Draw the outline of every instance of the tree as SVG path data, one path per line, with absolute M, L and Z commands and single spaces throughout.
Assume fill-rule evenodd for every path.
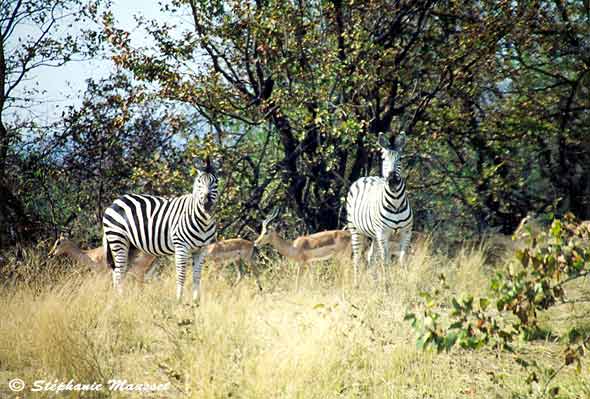
M 590 217 L 589 155 L 590 119 L 590 75 L 588 50 L 583 38 L 588 36 L 590 28 L 582 3 L 567 3 L 549 1 L 530 4 L 524 1 L 497 14 L 498 24 L 512 27 L 509 34 L 489 44 L 495 53 L 494 58 L 463 76 L 435 100 L 425 119 L 434 132 L 421 131 L 421 152 L 436 155 L 418 163 L 423 169 L 433 170 L 422 181 L 432 188 L 427 196 L 442 198 L 438 213 L 457 218 L 453 211 L 465 209 L 481 232 L 491 226 L 499 226 L 504 233 L 511 233 L 522 217 L 530 210 L 542 211 L 553 207 L 560 215 L 569 210 L 582 218 Z M 490 21 L 487 16 L 476 23 L 484 25 Z M 481 40 L 479 33 L 471 40 Z
M 10 159 L 12 146 L 21 139 L 22 129 L 11 128 L 7 121 L 7 112 L 27 105 L 33 92 L 25 92 L 25 98 L 16 97 L 16 93 L 37 69 L 48 67 L 58 67 L 74 60 L 93 56 L 100 46 L 100 34 L 87 30 L 80 33 L 71 33 L 65 25 L 95 19 L 99 0 L 88 3 L 78 0 L 14 0 L 0 3 L 0 223 L 4 231 L 0 231 L 0 245 L 3 236 L 7 234 L 13 238 L 23 238 L 24 230 L 32 228 L 33 223 L 26 210 L 24 205 L 16 193 L 11 181 L 11 169 L 14 163 Z
M 375 0 L 367 2 L 340 1 L 294 2 L 193 1 L 172 2 L 163 6 L 165 11 L 190 14 L 192 25 L 184 29 L 152 21 L 144 21 L 157 43 L 156 50 L 135 49 L 130 46 L 127 33 L 115 27 L 112 14 L 105 17 L 106 33 L 117 52 L 114 61 L 134 72 L 136 78 L 160 84 L 162 97 L 195 105 L 215 129 L 221 143 L 226 139 L 226 121 L 239 121 L 245 126 L 265 128 L 278 138 L 284 156 L 280 159 L 281 179 L 286 190 L 285 202 L 311 230 L 341 226 L 343 201 L 350 183 L 371 170 L 379 158 L 375 143 L 379 132 L 398 132 L 402 127 L 412 131 L 434 98 L 453 85 L 455 80 L 476 70 L 495 56 L 494 44 L 511 30 L 507 19 L 486 14 L 488 5 L 471 4 L 466 7 L 462 2 L 394 1 Z M 481 27 L 485 27 L 477 38 L 469 28 Z
M 181 142 L 182 136 L 179 132 L 191 130 L 190 121 L 185 112 L 145 94 L 145 87 L 134 85 L 126 74 L 118 73 L 99 80 L 89 79 L 81 105 L 72 105 L 64 112 L 62 126 L 58 132 L 39 145 L 42 160 L 33 167 L 23 168 L 32 176 L 26 176 L 19 184 L 22 188 L 34 185 L 22 197 L 43 223 L 48 224 L 58 229 L 65 227 L 65 221 L 77 214 L 75 226 L 77 236 L 95 240 L 101 236 L 100 228 L 104 209 L 116 198 L 128 192 L 147 192 L 158 195 L 176 195 L 190 191 L 189 174 L 191 159 L 184 157 L 186 145 Z M 174 165 L 176 173 L 168 173 L 170 165 Z

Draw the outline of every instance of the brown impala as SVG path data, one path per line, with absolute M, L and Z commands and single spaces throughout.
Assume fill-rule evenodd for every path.
M 83 250 L 78 247 L 75 243 L 68 239 L 63 235 L 59 236 L 49 253 L 50 257 L 65 255 L 73 259 L 79 263 L 89 267 L 92 269 L 105 271 L 110 270 L 105 260 L 105 253 L 102 246 L 93 249 Z M 139 281 L 143 282 L 147 273 L 149 277 L 149 273 L 155 271 L 152 267 L 155 257 L 151 255 L 138 251 L 132 251 L 130 254 L 130 272 L 136 275 Z
M 346 257 L 350 257 L 351 251 L 351 237 L 349 232 L 342 230 L 333 230 L 320 232 L 305 236 L 301 236 L 292 241 L 285 240 L 273 229 L 269 227 L 270 222 L 278 216 L 278 209 L 274 209 L 276 210 L 263 221 L 262 230 L 254 245 L 257 247 L 267 244 L 271 245 L 283 256 L 300 263 L 307 263 L 327 259 L 338 256 Z

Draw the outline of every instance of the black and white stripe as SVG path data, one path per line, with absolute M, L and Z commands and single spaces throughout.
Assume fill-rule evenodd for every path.
M 121 290 L 121 284 L 127 268 L 129 249 L 134 247 L 153 255 L 175 255 L 177 282 L 176 293 L 177 299 L 181 300 L 188 262 L 192 256 L 193 265 L 193 300 L 198 299 L 200 284 L 201 267 L 205 253 L 205 246 L 215 239 L 216 227 L 213 211 L 218 197 L 217 178 L 213 173 L 198 171 L 198 175 L 195 179 L 192 193 L 178 197 L 169 198 L 146 195 L 130 194 L 118 198 L 105 212 L 103 219 L 103 240 L 107 261 L 113 269 L 113 282 L 116 289 Z
M 401 133 L 396 139 L 393 148 L 381 136 L 379 141 L 383 152 L 383 173 L 387 175 L 383 177 L 365 177 L 359 179 L 351 185 L 347 198 L 347 225 L 352 235 L 353 262 L 356 276 L 361 256 L 363 237 L 371 238 L 371 248 L 368 252 L 368 262 L 371 263 L 373 243 L 377 248 L 381 262 L 385 263 L 389 258 L 389 238 L 392 233 L 400 232 L 400 264 L 404 261 L 405 254 L 411 240 L 413 221 L 413 213 L 406 192 L 405 180 L 401 174 L 401 152 L 405 143 L 405 134 Z

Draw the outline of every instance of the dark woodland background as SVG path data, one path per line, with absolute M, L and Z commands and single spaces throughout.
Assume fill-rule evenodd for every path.
M 69 230 L 80 242 L 100 243 L 102 210 L 117 196 L 130 191 L 176 196 L 190 191 L 194 170 L 208 154 L 214 159 L 221 182 L 221 203 L 218 209 L 220 237 L 248 236 L 274 206 L 281 206 L 285 236 L 343 227 L 345 198 L 349 185 L 362 175 L 379 174 L 380 157 L 376 141 L 380 131 L 394 135 L 404 128 L 409 137 L 403 160 L 417 231 L 443 230 L 446 236 L 459 239 L 493 231 L 509 234 L 528 211 L 571 213 L 590 220 L 590 7 L 588 1 L 499 1 L 345 0 L 241 1 L 174 0 L 162 3 L 162 20 L 138 19 L 138 24 L 150 34 L 154 45 L 134 49 L 127 33 L 136 27 L 118 25 L 108 2 L 68 0 L 11 0 L 0 4 L 0 249 L 55 237 L 59 231 Z M 44 88 L 22 89 L 38 68 L 109 56 L 118 68 L 106 79 L 89 80 L 81 105 L 70 106 L 58 121 L 47 125 L 25 111 Z M 17 35 L 23 23 L 31 28 Z

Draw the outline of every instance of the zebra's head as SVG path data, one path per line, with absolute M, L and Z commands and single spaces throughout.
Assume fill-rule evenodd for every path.
M 218 180 L 213 171 L 204 170 L 206 171 L 197 170 L 197 175 L 194 182 L 192 195 L 196 202 L 205 212 L 210 213 L 213 211 L 217 202 L 218 194 L 218 185 L 217 187 Z
M 403 130 L 395 139 L 392 146 L 384 134 L 379 134 L 379 143 L 382 153 L 382 170 L 383 176 L 393 183 L 398 185 L 401 180 L 401 156 L 403 148 L 406 142 L 406 136 Z

